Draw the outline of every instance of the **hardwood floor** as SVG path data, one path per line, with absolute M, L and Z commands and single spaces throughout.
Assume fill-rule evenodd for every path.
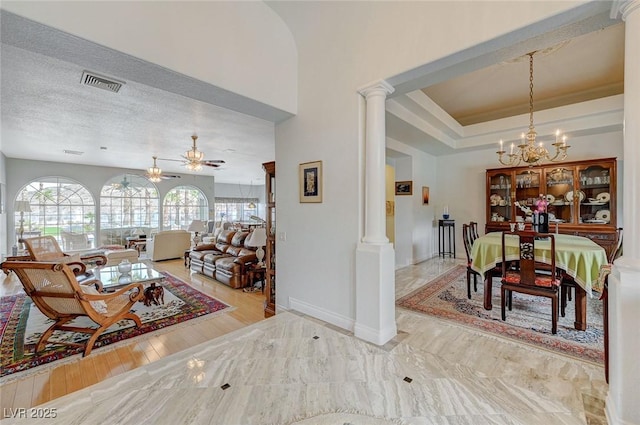
M 38 405 L 97 383 L 109 377 L 117 375 L 228 333 L 264 319 L 263 303 L 265 298 L 261 292 L 246 293 L 241 290 L 231 288 L 205 276 L 195 273 L 191 274 L 184 266 L 183 259 L 153 263 L 153 267 L 160 271 L 167 271 L 202 292 L 235 307 L 233 311 L 213 317 L 208 320 L 195 321 L 192 326 L 178 326 L 156 335 L 134 338 L 131 343 L 114 349 L 94 350 L 88 357 L 52 368 L 0 386 L 0 408 L 27 408 Z M 21 285 L 15 276 L 5 277 L 0 289 L 0 296 L 15 294 L 21 290 Z

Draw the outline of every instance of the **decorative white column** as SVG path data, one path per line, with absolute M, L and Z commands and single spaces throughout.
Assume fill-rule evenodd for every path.
M 609 279 L 609 393 L 606 403 L 606 414 L 610 424 L 640 424 L 640 403 L 638 403 L 638 385 L 640 381 L 640 333 L 638 325 L 640 321 L 640 99 L 637 95 L 640 91 L 640 0 L 615 0 L 610 14 L 613 19 L 620 17 L 625 21 L 625 55 L 623 155 L 623 225 L 624 229 L 623 256 L 616 261 Z
M 375 244 L 388 243 L 389 241 L 386 235 L 385 206 L 385 157 L 386 141 L 385 108 L 386 96 L 394 91 L 393 87 L 386 82 L 382 81 L 359 91 L 366 99 L 365 185 L 365 232 L 362 242 Z
M 356 250 L 356 317 L 354 329 L 354 336 L 382 346 L 397 334 L 395 319 L 395 253 L 386 235 L 385 206 L 385 148 L 386 142 L 385 109 L 386 96 L 394 91 L 393 87 L 384 81 L 380 81 L 359 91 L 366 99 L 365 148 L 365 208 L 364 213 L 365 233 Z

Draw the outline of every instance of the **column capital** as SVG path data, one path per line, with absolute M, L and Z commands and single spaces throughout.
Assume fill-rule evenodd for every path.
M 384 80 L 381 80 L 359 89 L 358 90 L 359 93 L 366 98 L 372 94 L 380 94 L 381 91 L 385 96 L 394 92 L 395 90 L 393 86 L 388 83 Z
M 617 20 L 620 15 L 624 22 L 628 16 L 632 11 L 636 10 L 640 10 L 640 0 L 614 0 L 611 8 L 610 17 Z

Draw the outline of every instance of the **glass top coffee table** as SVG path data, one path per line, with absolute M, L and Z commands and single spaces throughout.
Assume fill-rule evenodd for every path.
M 123 286 L 133 283 L 149 284 L 154 283 L 160 283 L 164 280 L 165 276 L 144 263 L 133 263 L 131 271 L 126 274 L 120 273 L 117 265 L 113 266 L 100 267 L 93 269 L 93 275 L 102 282 L 102 287 L 97 288 L 100 292 L 105 291 L 109 292 Z

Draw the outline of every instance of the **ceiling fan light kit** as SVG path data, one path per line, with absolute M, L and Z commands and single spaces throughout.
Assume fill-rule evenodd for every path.
M 182 162 L 187 169 L 193 171 L 201 171 L 203 166 L 208 166 L 214 168 L 220 167 L 220 165 L 226 162 L 223 160 L 204 160 L 204 153 L 198 150 L 196 143 L 198 136 L 194 134 L 191 136 L 193 143 L 191 149 L 185 152 L 181 159 L 158 158 L 154 155 L 154 165 L 147 170 L 148 171 L 146 175 L 149 180 L 153 182 L 157 182 L 161 179 L 170 178 L 178 178 L 181 176 L 172 176 L 162 175 L 160 168 L 157 167 L 156 160 L 169 161 L 177 161 Z M 151 180 L 151 178 L 155 178 L 158 180 Z
M 197 135 L 192 135 L 191 137 L 193 141 L 193 145 L 191 150 L 186 151 L 184 157 L 187 161 L 185 167 L 193 171 L 198 171 L 202 169 L 202 165 L 201 162 L 204 158 L 204 153 L 197 149 L 196 141 L 198 137 Z
M 157 157 L 153 155 L 153 166 L 147 169 L 147 179 L 152 182 L 160 182 L 162 179 L 162 170 L 156 165 Z
M 516 166 L 523 162 L 531 166 L 539 164 L 545 159 L 551 162 L 560 162 L 567 158 L 567 150 L 570 146 L 566 145 L 566 136 L 560 136 L 560 131 L 556 130 L 556 139 L 552 145 L 556 148 L 553 157 L 544 146 L 542 142 L 536 143 L 536 138 L 537 134 L 534 127 L 533 118 L 533 56 L 536 52 L 535 51 L 527 54 L 529 56 L 530 72 L 529 110 L 530 122 L 527 134 L 522 133 L 520 143 L 514 153 L 514 143 L 511 143 L 511 149 L 505 160 L 504 155 L 506 152 L 503 148 L 503 141 L 500 139 L 500 149 L 497 153 L 499 162 L 504 165 L 511 166 Z

